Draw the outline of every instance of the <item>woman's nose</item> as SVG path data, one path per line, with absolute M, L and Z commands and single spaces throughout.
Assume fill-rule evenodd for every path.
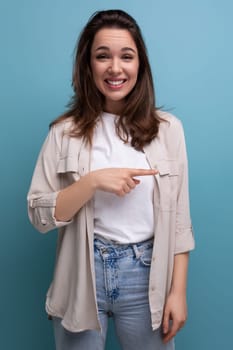
M 108 68 L 108 72 L 111 74 L 117 74 L 121 72 L 122 70 L 120 61 L 117 59 L 112 59 Z

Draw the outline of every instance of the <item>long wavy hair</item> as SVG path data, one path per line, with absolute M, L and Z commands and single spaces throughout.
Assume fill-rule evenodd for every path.
M 87 142 L 92 143 L 93 130 L 99 117 L 104 109 L 105 98 L 95 85 L 93 78 L 91 66 L 91 48 L 96 33 L 103 28 L 115 28 L 127 30 L 131 35 L 136 45 L 139 57 L 139 68 L 137 81 L 133 89 L 125 98 L 125 103 L 122 112 L 116 120 L 116 132 L 121 139 L 126 142 L 130 141 L 131 145 L 138 150 L 142 150 L 144 146 L 152 141 L 157 135 L 161 119 L 157 113 L 158 109 L 155 104 L 155 96 L 152 76 L 146 48 L 140 29 L 136 21 L 128 14 L 121 10 L 107 10 L 94 13 L 87 23 L 80 35 L 76 47 L 73 67 L 72 84 L 74 94 L 68 105 L 68 110 L 49 125 L 51 126 L 70 117 L 73 119 L 73 126 L 69 133 L 70 137 L 84 137 Z

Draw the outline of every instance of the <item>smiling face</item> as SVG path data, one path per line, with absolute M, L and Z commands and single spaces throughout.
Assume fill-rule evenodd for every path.
M 124 99 L 133 89 L 137 81 L 139 62 L 138 51 L 135 43 L 131 35 L 127 30 L 114 28 L 103 28 L 96 33 L 91 49 L 91 67 L 94 81 L 98 90 L 102 93 L 105 98 L 105 104 L 104 108 L 106 112 L 118 114 L 120 113 L 124 105 Z

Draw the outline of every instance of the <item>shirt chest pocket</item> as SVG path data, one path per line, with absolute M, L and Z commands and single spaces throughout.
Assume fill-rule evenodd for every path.
M 60 158 L 57 165 L 57 172 L 64 187 L 80 179 L 80 177 L 84 175 L 87 171 L 88 157 L 85 152 L 80 152 L 83 148 L 83 143 L 82 139 L 78 138 L 73 138 L 66 135 L 63 138 L 62 142 Z
M 157 178 L 159 184 L 160 192 L 160 209 L 163 210 L 168 211 L 172 211 L 176 209 L 178 189 L 179 175 L 179 166 L 176 160 L 164 160 L 157 163 L 157 167 L 159 171 L 159 175 L 158 173 Z
M 57 170 L 57 174 L 60 174 L 60 176 L 64 176 L 64 174 L 73 178 L 77 180 L 80 178 L 81 172 L 79 168 L 78 156 L 77 155 L 67 154 L 69 155 L 61 156 L 58 162 Z
M 60 158 L 58 162 L 57 169 L 57 176 L 58 174 L 61 189 L 66 187 L 79 180 L 81 176 L 78 163 L 77 154 L 75 158 L 75 156 L 68 155 Z

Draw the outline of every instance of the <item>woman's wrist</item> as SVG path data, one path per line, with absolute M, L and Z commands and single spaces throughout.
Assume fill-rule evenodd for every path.
M 187 278 L 188 262 L 189 254 L 187 253 L 181 253 L 183 254 L 179 254 L 175 255 L 174 260 L 173 278 L 172 281 L 170 293 L 174 294 L 185 295 L 186 295 Z
M 92 171 L 90 172 L 86 175 L 85 176 L 84 178 L 86 178 L 85 180 L 87 181 L 89 188 L 93 191 L 93 195 L 95 191 L 98 190 L 99 186 L 98 184 L 96 171 Z

